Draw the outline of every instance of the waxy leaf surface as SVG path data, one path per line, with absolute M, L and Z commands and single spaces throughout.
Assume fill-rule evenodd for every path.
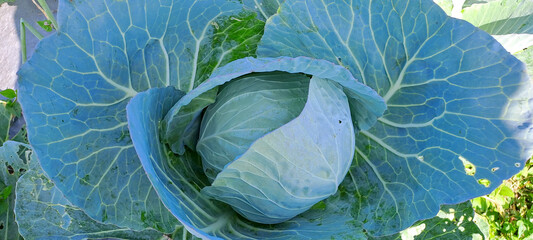
M 354 104 L 350 106 L 362 113 L 376 113 L 373 116 L 374 121 L 384 109 L 383 101 L 373 90 L 357 82 L 346 69 L 329 62 L 307 58 L 267 58 L 263 59 L 245 58 L 230 63 L 219 69 L 205 82 L 182 97 L 182 92 L 172 88 L 155 88 L 139 94 L 132 99 L 127 108 L 128 121 L 136 151 L 151 182 L 167 208 L 179 219 L 190 232 L 200 237 L 211 239 L 223 238 L 228 239 L 311 239 L 363 237 L 362 228 L 355 223 L 347 210 L 350 202 L 355 200 L 352 196 L 344 194 L 345 190 L 341 189 L 333 196 L 314 206 L 309 210 L 288 221 L 274 225 L 256 224 L 241 217 L 227 205 L 208 198 L 199 191 L 210 184 L 203 172 L 200 157 L 195 152 L 187 151 L 182 155 L 173 154 L 168 145 L 161 142 L 160 129 L 160 122 L 171 108 L 186 106 L 195 98 L 212 89 L 236 78 L 251 73 L 282 71 L 290 73 L 303 73 L 328 79 L 340 85 L 348 98 L 356 96 L 363 97 L 366 104 L 355 104 L 359 100 L 353 100 Z M 361 125 L 370 124 L 367 120 L 373 117 L 360 118 Z M 354 128 L 360 125 L 354 124 Z
M 351 206 L 352 216 L 362 222 L 371 235 L 387 235 L 408 227 L 418 220 L 435 216 L 441 204 L 458 203 L 491 192 L 505 179 L 517 173 L 533 152 L 532 87 L 523 64 L 510 54 L 488 34 L 464 21 L 449 17 L 431 0 L 406 0 L 340 1 L 296 0 L 282 3 L 279 14 L 269 19 L 257 53 L 259 57 L 292 56 L 305 56 L 332 61 L 348 68 L 355 78 L 377 91 L 386 100 L 387 110 L 372 128 L 358 132 L 356 156 L 343 186 L 358 199 Z M 475 165 L 475 174 L 466 171 L 464 165 Z
M 32 57 L 19 71 L 19 92 L 20 100 L 27 122 L 29 140 L 45 172 L 72 204 L 79 207 L 96 220 L 136 229 L 150 227 L 166 232 L 172 232 L 179 223 L 162 204 L 143 170 L 131 141 L 126 119 L 125 106 L 134 95 L 147 89 L 172 85 L 184 91 L 188 91 L 198 85 L 210 75 L 213 69 L 232 60 L 251 55 L 255 52 L 255 45 L 262 32 L 263 23 L 255 19 L 255 13 L 243 10 L 243 5 L 234 1 L 216 0 L 179 1 L 175 0 L 152 1 L 142 0 L 120 1 L 94 0 L 71 1 L 60 0 L 57 18 L 60 26 L 57 33 L 41 41 Z
M 15 210 L 17 223 L 19 224 L 19 231 L 24 238 L 28 240 L 35 239 L 52 239 L 56 240 L 93 239 L 111 238 L 148 240 L 161 238 L 164 234 L 153 229 L 147 229 L 140 231 L 136 231 L 127 228 L 123 228 L 110 224 L 106 224 L 96 221 L 91 218 L 80 209 L 72 205 L 62 194 L 59 190 L 45 175 L 34 156 L 29 162 L 29 170 L 17 181 Z

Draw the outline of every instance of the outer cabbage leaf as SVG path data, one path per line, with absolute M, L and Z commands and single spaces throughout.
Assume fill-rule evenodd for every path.
M 138 92 L 150 88 L 172 85 L 185 91 L 192 89 L 208 77 L 214 68 L 235 59 L 252 55 L 262 30 L 263 23 L 255 19 L 255 13 L 243 10 L 243 5 L 235 1 L 215 0 L 161 1 L 133 0 L 129 1 L 87 0 L 72 1 L 61 0 L 59 4 L 58 21 L 60 26 L 57 34 L 41 41 L 32 57 L 19 71 L 19 97 L 27 122 L 29 140 L 45 172 L 73 205 L 81 207 L 91 218 L 104 222 L 137 229 L 152 227 L 165 232 L 172 232 L 178 222 L 165 208 L 146 177 L 130 139 L 126 119 L 125 105 Z
M 0 148 L 0 239 L 9 240 L 17 240 L 22 238 L 19 234 L 19 228 L 15 220 L 15 215 L 14 211 L 16 198 L 15 189 L 19 178 L 24 172 L 28 170 L 28 160 L 31 153 L 30 148 L 27 144 L 11 141 L 6 141 Z
M 317 0 L 284 2 L 279 13 L 269 20 L 258 50 L 258 57 L 287 56 L 307 56 L 339 63 L 348 68 L 356 78 L 374 89 L 385 99 L 388 109 L 371 129 L 360 132 L 357 138 L 356 156 L 348 176 L 342 186 L 359 199 L 351 204 L 352 215 L 362 222 L 371 235 L 387 235 L 408 227 L 418 220 L 432 217 L 437 213 L 440 205 L 457 203 L 491 192 L 505 179 L 518 172 L 533 152 L 532 96 L 533 92 L 523 64 L 511 55 L 491 36 L 466 22 L 448 17 L 436 4 L 429 0 L 332 1 L 327 4 Z M 467 174 L 462 163 L 475 165 L 475 175 Z M 488 186 L 480 185 L 489 182 Z
M 229 63 L 216 71 L 211 78 L 181 98 L 179 91 L 169 88 L 155 88 L 139 94 L 131 100 L 127 108 L 129 125 L 132 139 L 143 166 L 155 189 L 167 208 L 193 233 L 199 237 L 214 239 L 222 238 L 233 239 L 261 238 L 266 239 L 290 239 L 359 238 L 365 237 L 361 227 L 355 222 L 347 210 L 350 202 L 355 201 L 353 196 L 345 194 L 345 190 L 341 189 L 333 196 L 314 206 L 308 211 L 288 221 L 275 225 L 264 225 L 250 222 L 241 217 L 228 206 L 220 202 L 209 199 L 199 191 L 209 185 L 200 165 L 201 160 L 197 154 L 186 150 L 184 155 L 179 156 L 172 153 L 168 147 L 160 142 L 159 130 L 159 122 L 175 101 L 174 107 L 181 104 L 186 105 L 194 98 L 211 89 L 235 78 L 253 72 L 285 71 L 294 73 L 301 72 L 337 81 L 344 89 L 344 93 L 361 94 L 369 109 L 360 111 L 370 113 L 375 110 L 377 115 L 384 110 L 384 103 L 374 91 L 356 81 L 346 69 L 328 62 L 306 58 L 288 58 L 262 59 L 246 58 Z
M 369 239 L 376 240 L 418 240 L 441 239 L 474 240 L 487 239 L 485 233 L 480 229 L 479 224 L 476 220 L 478 220 L 470 201 L 467 201 L 463 203 L 452 205 L 442 205 L 438 213 L 435 217 L 417 222 L 412 226 L 396 234 L 383 237 L 369 237 Z
M 498 0 L 465 0 L 463 4 L 462 3 L 462 7 L 467 7 L 471 6 L 475 4 L 481 4 L 488 3 L 496 1 L 500 1 Z M 448 0 L 451 1 L 455 1 L 453 0 Z M 458 3 L 460 3 L 459 0 Z
M 448 15 L 451 15 L 453 7 L 454 7 L 453 2 L 453 0 L 433 0 L 433 2 L 434 2 L 440 6 Z
M 469 200 L 466 202 L 454 205 L 443 205 L 438 213 L 436 217 L 418 222 L 411 227 L 407 231 L 402 231 L 401 235 L 402 239 L 426 240 L 433 239 L 475 239 L 479 240 L 484 239 L 484 235 L 474 220 L 475 213 Z
M 285 1 L 283 0 L 243 0 L 243 4 L 244 4 L 251 9 L 255 10 L 258 14 L 258 18 L 265 20 L 276 13 L 279 7 L 279 5 Z
M 9 139 L 9 131 L 11 123 L 13 116 L 8 110 L 6 105 L 7 103 L 3 101 L 0 101 L 0 146 Z
M 71 204 L 45 175 L 34 156 L 29 163 L 29 170 L 17 181 L 15 211 L 20 233 L 26 240 L 37 239 L 52 239 L 56 240 L 79 239 L 94 239 L 109 238 L 132 239 L 158 239 L 164 234 L 153 229 L 146 229 L 142 231 L 136 231 L 126 228 L 121 228 L 111 224 L 106 224 L 98 222 L 91 218 L 80 209 Z
M 467 21 L 487 32 L 497 39 L 509 52 L 514 53 L 529 47 L 533 46 L 533 1 L 527 0 L 497 0 L 479 4 L 474 4 L 462 10 L 463 19 Z
M 281 223 L 307 210 L 320 201 L 334 194 L 346 175 L 354 155 L 355 147 L 355 134 L 350 115 L 350 110 L 347 99 L 341 87 L 337 83 L 317 77 L 312 77 L 309 84 L 309 94 L 305 106 L 299 115 L 287 123 L 259 138 L 240 156 L 224 167 L 211 185 L 201 190 L 213 198 L 230 204 L 233 209 L 250 220 L 257 222 L 270 224 Z

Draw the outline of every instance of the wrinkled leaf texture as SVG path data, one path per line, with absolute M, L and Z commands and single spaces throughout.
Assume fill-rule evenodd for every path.
M 162 237 L 164 234 L 153 229 L 148 229 L 140 231 L 135 231 L 128 228 L 123 228 L 110 224 L 105 224 L 97 221 L 91 218 L 80 209 L 72 205 L 45 175 L 40 166 L 36 158 L 32 155 L 29 165 L 28 171 L 21 177 L 17 183 L 16 192 L 15 214 L 20 234 L 27 240 L 37 239 L 64 240 L 86 239 L 90 238 L 95 239 L 106 238 L 150 240 Z
M 29 145 L 22 143 L 11 141 L 6 141 L 0 148 L 0 239 L 11 240 L 23 239 L 19 234 L 19 228 L 15 220 L 15 199 L 16 201 L 15 189 L 19 178 L 28 168 L 28 159 L 30 155 Z
M 388 109 L 373 127 L 358 134 L 357 139 L 356 156 L 343 186 L 358 199 L 351 206 L 352 215 L 361 222 L 371 235 L 387 235 L 408 227 L 418 220 L 435 216 L 441 204 L 452 204 L 490 193 L 504 180 L 519 172 L 533 151 L 532 87 L 524 65 L 509 53 L 488 34 L 465 21 L 448 17 L 439 6 L 429 0 L 407 0 L 339 1 L 297 0 L 284 2 L 278 14 L 269 19 L 257 53 L 259 57 L 290 56 L 306 56 L 335 62 L 348 68 L 355 77 L 378 92 L 386 101 Z M 462 159 L 476 165 L 475 176 L 467 175 L 463 166 Z M 489 180 L 491 184 L 485 188 L 479 181 Z
M 149 227 L 165 232 L 172 232 L 179 223 L 161 202 L 140 163 L 131 141 L 126 120 L 126 105 L 133 96 L 147 89 L 172 85 L 184 91 L 189 91 L 206 79 L 217 66 L 242 57 L 253 55 L 256 44 L 261 35 L 264 23 L 255 19 L 255 13 L 243 10 L 243 6 L 238 2 L 221 0 L 164 0 L 156 2 L 144 0 L 118 1 L 105 0 L 89 1 L 60 0 L 57 18 L 60 26 L 57 33 L 41 41 L 32 57 L 19 71 L 19 87 L 20 100 L 27 122 L 29 140 L 45 172 L 70 202 L 84 210 L 90 217 L 102 222 L 138 229 Z
M 165 205 L 192 233 L 205 238 L 245 239 L 249 238 L 274 239 L 311 239 L 364 237 L 363 230 L 347 210 L 350 204 L 356 200 L 342 189 L 323 203 L 323 207 L 314 208 L 288 221 L 274 225 L 268 225 L 253 223 L 241 217 L 228 206 L 208 198 L 199 191 L 209 184 L 201 166 L 201 160 L 196 153 L 189 151 L 180 156 L 173 154 L 167 145 L 161 143 L 159 133 L 159 122 L 171 107 L 185 106 L 195 98 L 210 90 L 231 80 L 250 73 L 281 71 L 292 73 L 303 73 L 331 80 L 339 84 L 348 98 L 353 118 L 357 119 L 355 127 L 368 125 L 384 111 L 384 103 L 376 92 L 356 81 L 346 69 L 326 61 L 303 57 L 295 58 L 280 57 L 259 59 L 245 58 L 230 63 L 216 70 L 208 80 L 182 97 L 183 93 L 173 88 L 155 88 L 139 94 L 133 98 L 127 107 L 128 121 L 135 147 L 147 174 Z
M 279 15 L 270 18 L 259 56 L 308 56 L 338 63 L 348 68 L 356 78 L 376 90 L 387 101 L 388 110 L 373 128 L 359 134 L 354 163 L 338 193 L 326 201 L 326 210 L 316 209 L 304 214 L 312 221 L 297 219 L 276 227 L 258 226 L 231 215 L 222 219 L 224 228 L 217 235 L 246 233 L 238 236 L 300 237 L 347 236 L 347 231 L 356 238 L 361 231 L 361 223 L 374 235 L 385 235 L 407 227 L 417 220 L 435 215 L 441 203 L 455 203 L 490 192 L 504 179 L 519 171 L 525 159 L 531 155 L 531 122 L 530 87 L 523 65 L 507 53 L 488 35 L 465 22 L 449 18 L 431 1 L 335 1 L 327 6 L 318 1 L 291 1 L 283 4 Z M 244 56 L 253 55 L 253 48 L 241 48 L 225 43 L 222 37 L 213 48 L 217 34 L 233 24 L 230 16 L 245 19 L 238 3 L 219 1 L 164 1 L 155 3 L 143 1 L 73 1 L 61 0 L 59 13 L 60 33 L 42 41 L 32 58 L 20 71 L 20 100 L 28 121 L 28 135 L 43 168 L 71 203 L 80 207 L 95 219 L 137 229 L 153 227 L 170 233 L 178 223 L 162 204 L 143 171 L 130 139 L 126 121 L 125 105 L 134 95 L 149 88 L 172 85 L 185 92 L 199 85 L 215 67 Z M 476 176 L 466 176 L 459 155 L 476 165 Z M 245 34 L 246 39 L 228 40 L 240 46 L 261 36 L 259 32 Z M 478 179 L 488 179 L 492 183 L 487 189 L 477 184 Z M 338 228 L 339 222 L 352 224 L 343 229 Z M 192 178 L 193 183 L 200 185 L 204 180 Z M 190 216 L 175 213 L 179 219 Z M 260 25 L 250 20 L 252 26 Z

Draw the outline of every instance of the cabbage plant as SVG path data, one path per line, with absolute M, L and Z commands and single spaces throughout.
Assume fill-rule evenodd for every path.
M 29 141 L 44 173 L 64 197 L 62 204 L 72 204 L 87 219 L 133 231 L 154 230 L 165 233 L 184 228 L 197 237 L 208 239 L 354 239 L 395 234 L 420 220 L 435 217 L 441 205 L 459 203 L 491 192 L 504 180 L 517 173 L 533 152 L 532 87 L 524 64 L 509 53 L 490 35 L 465 21 L 449 17 L 431 0 L 333 0 L 328 2 L 312 0 L 277 1 L 181 0 L 146 1 L 84 0 L 60 0 L 58 33 L 41 41 L 32 57 L 19 71 L 19 97 L 27 123 Z M 154 232 L 126 235 L 151 238 Z M 61 219 L 63 227 L 72 221 Z M 43 173 L 35 173 L 40 182 Z

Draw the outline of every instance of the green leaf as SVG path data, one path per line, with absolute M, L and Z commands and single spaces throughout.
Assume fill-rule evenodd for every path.
M 16 185 L 19 178 L 28 168 L 27 161 L 30 153 L 28 145 L 11 141 L 7 141 L 0 149 L 0 190 L 1 188 L 0 194 L 0 239 L 9 240 L 18 239 L 22 239 L 19 235 L 14 213 L 15 201 L 14 186 Z
M 28 144 L 29 144 L 28 140 L 27 139 L 27 132 L 25 126 L 23 126 L 19 131 L 11 140 L 17 142 Z
M 13 186 L 10 185 L 4 188 L 0 191 L 0 200 L 6 200 L 10 195 L 12 191 L 13 187 Z
M 7 90 L 0 91 L 0 94 L 7 98 L 12 99 L 17 97 L 17 94 L 15 90 L 11 89 L 5 89 Z
M 7 103 L 3 101 L 0 101 L 0 146 L 6 141 L 8 140 L 9 136 L 9 130 L 11 125 L 11 121 L 13 117 L 7 106 Z
M 502 184 L 496 191 L 497 195 L 505 196 L 506 197 L 514 197 L 515 195 L 512 189 L 506 185 L 504 184 Z
M 55 185 L 46 177 L 41 169 L 37 159 L 33 158 L 30 162 L 30 170 L 19 179 L 16 190 L 17 196 L 15 208 L 16 218 L 19 225 L 20 234 L 27 240 L 38 239 L 58 239 L 62 240 L 73 239 L 94 239 L 109 238 L 132 239 L 146 239 L 148 240 L 160 238 L 164 233 L 149 228 L 141 231 L 135 231 L 131 229 L 110 224 L 105 224 L 97 221 L 91 218 L 79 208 L 75 207 L 66 199 Z
M 12 101 L 14 102 L 9 102 L 6 104 L 6 108 L 9 113 L 13 116 L 19 117 L 19 119 L 22 115 L 22 110 L 21 106 L 18 101 Z
M 53 30 L 53 26 L 51 21 L 49 20 L 46 20 L 42 21 L 37 21 L 38 25 L 43 29 L 48 32 L 51 32 Z
M 475 212 L 474 218 L 474 222 L 478 227 L 483 234 L 483 236 L 486 238 L 484 239 L 489 239 L 490 235 L 490 225 L 486 217 L 487 216 L 480 215 L 476 213 Z
M 490 34 L 494 37 L 511 53 L 515 53 L 533 45 L 533 1 L 529 0 L 496 0 L 477 4 L 473 4 L 469 7 L 464 8 L 462 12 L 463 19 L 466 20 Z
M 28 137 L 45 172 L 73 205 L 81 207 L 91 218 L 139 230 L 148 227 L 155 227 L 167 233 L 173 232 L 178 221 L 162 203 L 143 170 L 132 143 L 126 120 L 126 106 L 133 96 L 150 88 L 173 86 L 186 92 L 205 81 L 214 69 L 236 59 L 254 54 L 265 23 L 255 18 L 255 13 L 244 9 L 242 4 L 237 1 L 218 0 L 172 1 L 149 1 L 59 0 L 58 33 L 42 40 L 32 57 L 19 71 L 19 95 L 27 123 Z

